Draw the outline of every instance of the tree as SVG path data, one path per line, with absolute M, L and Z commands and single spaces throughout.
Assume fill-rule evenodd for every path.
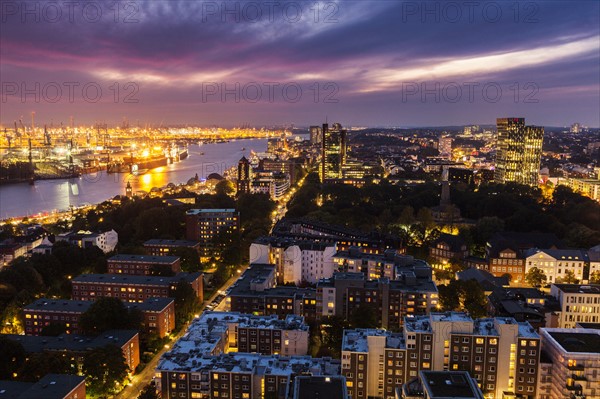
M 35 382 L 37 381 L 47 374 L 51 373 L 64 374 L 77 374 L 77 368 L 71 364 L 70 357 L 65 355 L 65 353 L 52 353 L 44 352 L 42 353 L 33 353 L 28 355 L 28 359 L 19 373 L 22 377 L 22 380 Z
M 24 348 L 19 342 L 0 336 L 0 380 L 15 379 L 14 374 L 20 370 L 25 361 L 26 355 Z
M 596 272 L 591 273 L 589 280 L 590 283 L 593 284 L 600 284 L 600 271 L 594 271 Z
M 460 281 L 462 280 L 452 280 L 448 285 L 440 285 L 438 289 L 440 305 L 444 311 L 461 310 L 465 310 L 474 318 L 478 318 L 486 316 L 486 311 L 487 299 L 483 290 L 476 280 Z
M 233 184 L 230 180 L 222 180 L 217 183 L 215 187 L 215 191 L 217 195 L 227 195 L 227 196 L 231 195 L 235 192 L 235 188 Z
M 376 307 L 371 304 L 363 303 L 354 309 L 351 315 L 350 320 L 352 327 L 357 328 L 375 328 L 379 327 L 378 322 L 377 311 Z
M 201 267 L 199 255 L 195 249 L 187 247 L 178 247 L 173 251 L 172 255 L 180 257 L 182 271 L 189 272 L 195 272 L 200 271 Z
M 579 281 L 576 277 L 574 272 L 571 270 L 567 270 L 565 271 L 565 275 L 562 279 L 562 282 L 568 284 L 577 284 Z
M 171 296 L 175 297 L 175 308 L 177 329 L 182 326 L 192 318 L 194 314 L 200 309 L 200 303 L 196 292 L 189 283 L 181 279 L 177 284 L 174 292 Z
M 43 327 L 41 331 L 40 335 L 47 336 L 57 336 L 61 334 L 66 332 L 66 325 L 61 323 L 54 323 L 52 322 L 48 325 Z
M 547 281 L 547 277 L 542 270 L 536 267 L 533 267 L 526 273 L 525 277 L 525 281 L 530 285 L 534 287 L 540 287 Z
M 138 399 L 159 399 L 159 397 L 154 386 L 150 385 L 146 385 L 140 393 L 137 398 Z
M 79 328 L 83 333 L 90 334 L 96 334 L 113 329 L 139 329 L 143 317 L 141 313 L 138 309 L 128 309 L 119 298 L 104 297 L 97 300 L 91 305 L 87 311 L 82 314 L 79 320 Z
M 83 373 L 86 379 L 87 388 L 92 395 L 101 396 L 107 396 L 115 393 L 119 391 L 127 376 L 128 368 L 121 349 L 114 345 L 107 345 L 107 346 L 89 351 L 84 358 L 83 369 Z

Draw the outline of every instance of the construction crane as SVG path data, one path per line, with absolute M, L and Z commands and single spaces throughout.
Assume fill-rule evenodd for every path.
M 33 133 L 35 129 L 34 120 L 35 115 L 35 111 L 32 111 L 31 114 L 31 120 L 32 124 L 31 125 L 31 129 L 32 133 Z
M 4 131 L 4 132 L 8 145 L 8 149 L 10 152 L 11 147 L 12 137 L 8 132 L 7 128 L 5 126 Z

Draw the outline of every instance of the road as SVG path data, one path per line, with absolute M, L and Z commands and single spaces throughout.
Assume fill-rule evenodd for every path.
M 129 385 L 124 388 L 120 393 L 114 396 L 115 399 L 135 399 L 144 387 L 150 383 L 155 374 L 155 370 L 162 355 L 170 349 L 170 345 L 161 349 L 146 366 L 140 374 L 133 376 L 132 380 Z M 207 304 L 211 303 L 219 295 L 219 291 L 225 291 L 237 280 L 239 276 L 248 266 L 238 268 L 239 272 L 235 273 L 220 289 L 215 291 L 209 299 L 203 303 L 200 313 L 205 310 Z M 172 340 L 173 343 L 180 339 L 185 333 L 189 325 L 188 322 Z M 222 301 L 223 304 L 226 301 Z
M 116 399 L 135 399 L 143 388 L 151 382 L 154 375 L 158 363 L 162 355 L 170 349 L 170 344 L 161 349 L 146 366 L 140 374 L 133 376 L 132 380 L 129 385 L 124 388 L 121 392 L 113 397 Z M 249 266 L 247 265 L 239 267 L 232 277 L 213 293 L 211 297 L 203 303 L 200 313 L 204 311 L 207 305 L 214 301 L 220 292 L 224 292 L 232 285 L 236 282 L 239 277 Z M 287 210 L 286 205 L 293 195 L 298 189 L 294 188 L 280 200 L 277 209 L 273 212 L 272 217 L 273 227 L 279 219 L 283 218 Z M 227 303 L 226 299 L 221 301 L 214 310 L 217 311 L 228 311 Z M 189 325 L 188 322 L 173 339 L 172 342 L 179 340 L 185 333 Z M 299 181 L 298 188 L 302 186 L 304 178 Z

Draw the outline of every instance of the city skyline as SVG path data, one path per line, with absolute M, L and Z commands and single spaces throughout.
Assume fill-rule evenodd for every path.
M 600 126 L 597 65 L 600 59 L 599 4 L 592 2 L 550 2 L 500 3 L 384 2 L 282 2 L 278 7 L 259 2 L 121 2 L 116 9 L 102 3 L 70 8 L 61 3 L 39 1 L 27 8 L 18 2 L 3 2 L 1 32 L 2 111 L 0 122 L 5 128 L 34 111 L 40 123 L 67 124 L 72 115 L 76 124 L 119 123 L 126 117 L 132 124 L 252 125 L 256 126 L 292 124 L 308 126 L 324 119 L 344 121 L 347 126 L 433 126 L 492 123 L 499 116 L 525 117 L 531 123 L 544 126 L 567 126 L 576 121 L 591 127 Z

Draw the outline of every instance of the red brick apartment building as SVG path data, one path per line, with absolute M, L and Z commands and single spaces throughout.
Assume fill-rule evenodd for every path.
M 172 277 L 127 275 L 119 274 L 86 274 L 75 277 L 72 281 L 72 299 L 77 300 L 94 300 L 100 297 L 113 297 L 118 298 L 124 301 L 135 302 L 142 302 L 150 298 L 157 297 L 164 298 L 173 296 L 173 292 L 180 281 L 184 281 L 190 284 L 197 294 L 199 299 L 203 299 L 203 290 L 202 273 L 197 272 L 195 273 L 179 273 Z
M 25 335 L 40 335 L 45 327 L 55 324 L 64 326 L 66 334 L 75 334 L 80 332 L 78 323 L 81 315 L 89 309 L 93 302 L 91 301 L 52 299 L 42 298 L 24 307 L 23 311 L 25 322 Z M 126 302 L 127 308 L 138 308 L 144 316 L 143 327 L 147 332 L 156 333 L 162 338 L 169 334 L 175 328 L 175 319 L 174 298 L 150 298 L 141 303 Z
M 119 254 L 112 257 L 107 260 L 108 272 L 110 274 L 150 275 L 167 275 L 171 273 L 177 273 L 181 272 L 180 258 L 175 256 L 132 255 L 128 254 Z

